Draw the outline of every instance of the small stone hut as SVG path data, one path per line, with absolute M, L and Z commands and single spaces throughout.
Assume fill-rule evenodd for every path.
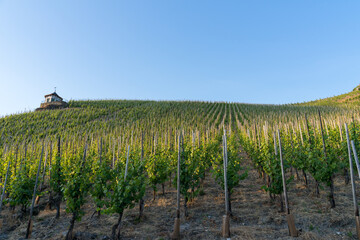
M 66 108 L 68 107 L 68 103 L 61 97 L 55 92 L 53 92 L 53 93 L 45 95 L 45 101 L 42 103 L 41 103 L 40 107 L 35 110 L 37 111 L 54 109 L 59 109 Z

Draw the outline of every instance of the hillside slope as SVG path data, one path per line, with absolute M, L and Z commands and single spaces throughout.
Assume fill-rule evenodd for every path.
M 282 113 L 306 113 L 310 116 L 316 116 L 319 106 L 279 105 L 263 105 L 217 102 L 165 101 L 115 100 L 95 100 L 93 101 L 71 101 L 69 109 L 43 111 L 39 112 L 31 112 L 20 114 L 16 114 L 0 118 L 0 144 L 7 142 L 20 141 L 38 141 L 46 137 L 50 138 L 54 137 L 58 134 L 65 136 L 76 136 L 93 134 L 97 135 L 110 134 L 116 136 L 122 136 L 125 132 L 131 135 L 131 130 L 135 130 L 134 135 L 138 134 L 142 129 L 146 129 L 150 135 L 167 130 L 172 133 L 177 129 L 183 129 L 189 132 L 198 131 L 204 133 L 222 129 L 224 125 L 229 126 L 235 124 L 247 122 L 251 122 L 258 117 L 262 118 L 266 118 L 270 116 L 277 116 L 285 122 L 289 118 Z M 342 107 L 330 106 L 321 106 L 321 111 L 325 114 L 345 111 Z
M 340 123 L 349 123 L 351 136 L 359 140 L 357 128 L 360 124 L 360 114 L 356 108 L 336 106 L 264 105 L 217 102 L 101 100 L 103 101 L 71 101 L 69 109 L 25 113 L 0 118 L 0 187 L 5 185 L 4 180 L 9 172 L 7 190 L 1 216 L 4 227 L 0 231 L 0 239 L 19 239 L 25 235 L 28 224 L 30 203 L 34 198 L 35 180 L 40 172 L 38 194 L 40 201 L 36 206 L 38 215 L 33 216 L 33 239 L 63 239 L 68 229 L 81 239 L 110 239 L 111 230 L 117 228 L 124 239 L 168 239 L 173 229 L 173 220 L 176 213 L 175 174 L 180 162 L 181 196 L 181 233 L 184 239 L 221 239 L 220 228 L 225 202 L 223 186 L 224 156 L 227 160 L 228 183 L 233 215 L 231 219 L 232 239 L 289 239 L 285 214 L 277 212 L 281 209 L 282 178 L 277 143 L 281 139 L 286 177 L 294 180 L 289 185 L 289 196 L 292 213 L 296 214 L 297 229 L 302 229 L 300 239 L 343 239 L 347 236 L 353 236 L 356 231 L 353 215 L 350 184 L 344 183 L 343 171 L 347 158 L 345 130 Z M 58 200 L 60 218 L 55 220 L 54 193 L 64 196 Z M 138 218 L 138 204 L 144 207 L 144 218 Z M 323 157 L 323 133 L 326 140 L 327 159 Z M 334 178 L 332 191 L 336 194 L 328 194 L 329 180 Z M 326 200 L 336 200 L 336 209 L 330 207 Z M 125 213 L 121 227 L 116 223 Z M 319 113 L 319 109 L 324 125 L 319 125 Z M 331 168 L 327 168 L 327 161 L 331 161 Z M 74 223 L 77 215 L 81 221 Z M 317 190 L 321 191 L 321 196 L 317 196 Z M 97 211 L 99 217 L 92 217 Z M 124 207 L 118 210 L 120 203 Z M 140 197 L 145 201 L 143 206 Z
M 304 103 L 299 104 L 301 105 L 314 106 L 337 105 L 356 105 L 360 104 L 360 85 L 355 88 L 351 92 L 332 97 L 324 98 L 325 99 L 316 100 Z

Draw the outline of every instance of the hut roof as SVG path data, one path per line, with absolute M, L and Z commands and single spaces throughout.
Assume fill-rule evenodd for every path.
M 55 96 L 61 99 L 62 101 L 63 99 L 63 98 L 59 96 L 55 91 L 54 93 L 53 93 L 46 95 L 45 94 L 45 98 L 49 96 Z

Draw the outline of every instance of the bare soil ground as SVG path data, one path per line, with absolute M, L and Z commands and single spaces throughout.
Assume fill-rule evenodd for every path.
M 296 179 L 291 183 L 289 192 L 290 208 L 295 217 L 296 227 L 301 230 L 299 238 L 289 237 L 285 213 L 279 213 L 280 207 L 279 200 L 271 201 L 267 193 L 262 190 L 263 180 L 258 178 L 258 174 L 252 167 L 245 153 L 241 153 L 245 163 L 249 168 L 249 177 L 241 182 L 232 195 L 232 210 L 234 215 L 230 221 L 231 239 L 302 239 L 306 240 L 317 239 L 357 239 L 354 214 L 351 193 L 351 184 L 345 186 L 343 176 L 337 176 L 335 180 L 335 200 L 337 205 L 335 209 L 330 209 L 327 198 L 328 188 L 321 189 L 321 195 L 318 199 L 313 193 L 314 187 L 313 180 L 307 189 L 303 183 Z M 167 183 L 164 196 L 159 192 L 155 201 L 152 201 L 152 192 L 149 188 L 146 193 L 145 202 L 144 219 L 138 220 L 138 206 L 125 212 L 122 224 L 122 239 L 169 239 L 173 228 L 176 211 L 176 190 Z M 189 216 L 186 220 L 181 214 L 181 233 L 182 239 L 221 239 L 221 232 L 222 216 L 224 212 L 224 197 L 223 190 L 217 185 L 209 173 L 204 184 L 204 195 L 198 196 L 193 202 L 189 203 Z M 117 215 L 103 215 L 91 218 L 94 211 L 94 204 L 90 200 L 84 208 L 86 213 L 81 222 L 76 222 L 74 231 L 78 239 L 109 239 L 112 225 L 117 221 Z M 34 217 L 32 239 L 64 239 L 69 225 L 71 215 L 65 212 L 65 204 L 63 204 L 60 220 L 54 219 L 56 210 L 44 210 Z M 16 219 L 7 207 L 1 213 L 4 223 L 0 235 L 0 239 L 21 239 L 25 237 L 27 222 L 27 217 L 23 220 Z M 359 187 L 360 182 L 356 181 Z

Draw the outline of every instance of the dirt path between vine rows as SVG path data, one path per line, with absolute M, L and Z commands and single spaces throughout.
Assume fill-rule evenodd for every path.
M 241 182 L 232 195 L 232 208 L 234 216 L 230 220 L 231 239 L 356 239 L 356 232 L 351 195 L 351 185 L 345 185 L 342 175 L 335 178 L 335 200 L 337 205 L 336 209 L 330 209 L 326 196 L 328 188 L 322 189 L 320 198 L 315 197 L 313 193 L 314 186 L 311 181 L 309 188 L 305 188 L 303 183 L 296 179 L 290 184 L 289 196 L 291 211 L 295 216 L 296 228 L 301 230 L 299 238 L 289 238 L 285 214 L 279 212 L 280 208 L 278 201 L 272 202 L 267 193 L 260 189 L 264 183 L 258 176 L 246 154 L 242 151 L 243 164 L 249 168 L 249 177 Z M 138 211 L 138 206 L 125 212 L 121 229 L 122 239 L 169 239 L 173 228 L 176 209 L 176 190 L 167 183 L 165 196 L 157 195 L 156 201 L 152 201 L 152 189 L 147 189 L 145 200 L 145 219 L 137 221 Z M 181 218 L 181 233 L 182 239 L 221 239 L 221 225 L 224 212 L 224 196 L 223 191 L 208 172 L 204 185 L 204 194 L 196 198 L 193 202 L 189 203 L 189 216 L 186 220 L 183 215 L 183 207 Z M 63 204 L 60 219 L 54 220 L 55 210 L 42 210 L 34 219 L 32 239 L 64 239 L 69 225 L 71 215 L 64 211 L 65 205 Z M 111 227 L 117 220 L 117 215 L 90 218 L 95 208 L 90 200 L 84 208 L 86 213 L 81 222 L 76 222 L 74 231 L 79 239 L 110 239 Z M 0 239 L 20 239 L 25 237 L 27 220 L 10 220 L 11 213 L 7 207 L 2 212 L 4 219 L 4 226 L 0 234 Z M 358 180 L 356 185 L 360 186 L 360 182 Z

